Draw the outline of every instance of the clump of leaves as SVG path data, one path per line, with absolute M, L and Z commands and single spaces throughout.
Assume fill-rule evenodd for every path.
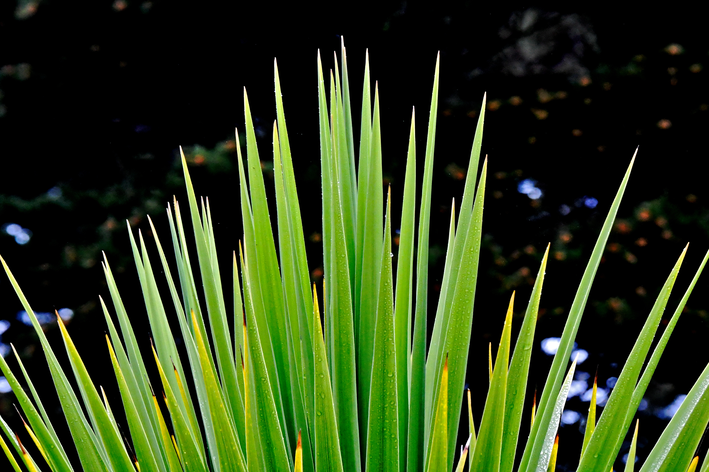
M 246 160 L 237 139 L 243 238 L 233 258 L 231 279 L 223 276 L 218 261 L 209 200 L 197 200 L 183 154 L 189 221 L 177 201 L 167 207 L 172 253 L 169 258 L 151 222 L 159 264 L 140 233 L 129 235 L 152 335 L 152 346 L 141 342 L 149 336 L 134 331 L 127 312 L 107 260 L 102 263 L 110 294 L 110 303 L 101 302 L 108 329 L 106 339 L 127 425 L 119 426 L 103 391 L 99 392 L 61 319 L 57 318 L 71 369 L 64 369 L 6 263 L 2 262 L 24 309 L 30 315 L 45 355 L 72 438 L 60 438 L 17 354 L 24 387 L 1 356 L 0 363 L 25 418 L 26 432 L 38 451 L 32 456 L 3 419 L 0 443 L 15 470 L 73 471 L 67 450 L 74 446 L 83 470 L 161 472 L 190 471 L 442 471 L 553 471 L 558 447 L 557 430 L 576 365 L 569 359 L 588 295 L 630 175 L 632 160 L 613 202 L 572 303 L 564 331 L 538 405 L 532 404 L 532 425 L 528 438 L 520 437 L 534 335 L 548 253 L 544 254 L 514 349 L 512 345 L 512 293 L 491 375 L 483 414 L 476 429 L 468 396 L 468 439 L 456 458 L 478 272 L 487 168 L 485 161 L 478 177 L 485 99 L 478 119 L 460 211 L 451 213 L 447 254 L 431 339 L 427 345 L 428 249 L 439 74 L 436 63 L 421 187 L 417 193 L 416 124 L 413 115 L 401 209 L 392 209 L 391 192 L 383 189 L 379 96 L 365 65 L 359 138 L 355 137 L 345 48 L 327 78 L 318 59 L 324 277 L 321 288 L 312 287 L 279 77 L 275 69 L 276 119 L 272 130 L 276 217 L 271 218 L 249 102 L 245 93 Z M 592 400 L 578 471 L 610 471 L 665 346 L 704 265 L 706 257 L 651 354 L 652 343 L 685 253 L 685 248 L 662 289 L 598 421 Z M 701 375 L 640 470 L 648 471 L 696 469 L 695 451 L 709 419 L 709 366 Z M 399 211 L 400 241 L 393 270 L 392 211 Z M 633 470 L 636 438 L 625 470 Z M 163 278 L 170 292 L 160 292 L 157 280 Z M 154 361 L 160 379 L 147 375 Z

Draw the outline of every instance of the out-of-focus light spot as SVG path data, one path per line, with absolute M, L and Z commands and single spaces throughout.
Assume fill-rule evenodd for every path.
M 35 316 L 41 325 L 44 325 L 56 320 L 56 316 L 52 313 L 46 312 L 35 312 Z M 17 320 L 28 326 L 32 326 L 32 322 L 30 316 L 26 311 L 23 310 L 18 312 L 16 316 Z
M 5 357 L 10 353 L 10 346 L 7 344 L 0 342 L 0 356 Z
M 571 384 L 567 397 L 570 398 L 581 395 L 588 389 L 588 382 L 585 380 L 574 380 Z
M 693 194 L 690 194 L 686 196 L 686 200 L 690 203 L 695 203 L 697 200 L 697 196 Z
M 590 378 L 590 374 L 588 372 L 580 371 L 576 371 L 575 378 L 578 380 L 587 380 Z
M 648 243 L 646 239 L 641 237 L 637 240 L 636 240 L 635 244 L 641 247 L 645 247 Z
M 10 322 L 6 320 L 0 320 L 0 335 L 2 335 L 10 326 Z
M 16 243 L 20 245 L 23 245 L 29 242 L 30 238 L 27 234 L 23 232 L 23 233 L 17 235 L 15 238 Z
M 566 253 L 563 251 L 555 251 L 553 257 L 557 260 L 561 261 L 566 259 Z
M 571 241 L 573 237 L 571 233 L 566 232 L 559 234 L 559 239 L 564 243 L 568 243 Z
M 8 235 L 15 236 L 21 233 L 23 228 L 19 225 L 12 223 L 11 224 L 7 224 L 4 228 L 4 230 Z
M 571 358 L 572 361 L 576 359 L 577 365 L 583 364 L 582 363 L 589 358 L 589 354 L 586 350 L 582 349 L 577 349 L 573 351 L 572 350 Z
M 591 78 L 587 76 L 580 77 L 579 84 L 584 87 L 590 85 L 592 81 L 591 82 Z
M 646 296 L 647 294 L 647 293 L 646 289 L 642 286 L 638 286 L 635 291 L 638 296 Z
M 661 419 L 665 419 L 670 420 L 675 414 L 685 399 L 687 395 L 681 394 L 676 397 L 669 405 L 661 409 L 657 412 L 656 416 Z
M 606 386 L 609 388 L 614 388 L 617 382 L 617 377 L 611 377 L 606 380 Z
M 541 347 L 543 351 L 548 355 L 555 355 L 558 350 L 561 338 L 554 337 L 544 339 L 541 343 Z
M 128 6 L 126 1 L 122 0 L 116 0 L 113 4 L 113 9 L 116 11 L 120 11 L 124 10 Z
M 488 101 L 487 109 L 490 111 L 495 111 L 499 109 L 501 105 L 501 102 L 498 100 L 494 100 L 489 102 Z
M 657 122 L 657 127 L 661 129 L 669 129 L 672 125 L 671 121 L 667 119 L 662 119 Z
M 642 399 L 638 407 L 638 410 L 641 411 L 645 411 L 648 407 L 649 405 L 647 400 L 646 399 Z
M 678 55 L 683 54 L 684 50 L 682 46 L 676 43 L 671 43 L 673 44 L 670 44 L 664 49 L 666 53 L 670 54 L 671 55 Z
M 518 184 L 518 192 L 527 195 L 530 199 L 535 200 L 539 199 L 542 195 L 542 191 L 535 186 L 537 182 L 531 179 L 525 179 Z
M 574 137 L 578 137 L 582 136 L 583 133 L 582 130 L 578 129 L 574 129 L 572 130 L 572 134 Z
M 595 208 L 598 204 L 598 200 L 596 198 L 590 197 L 584 197 L 584 201 L 583 203 L 586 207 L 591 209 Z
M 59 317 L 60 316 L 64 321 L 68 321 L 72 319 L 74 315 L 74 311 L 69 308 L 62 308 L 58 310 Z
M 564 410 L 563 414 L 562 412 L 561 423 L 564 425 L 569 425 L 573 424 L 577 422 L 581 419 L 581 415 L 577 412 L 572 410 Z
M 512 96 L 511 98 L 510 96 L 509 102 L 511 105 L 516 106 L 520 105 L 522 102 L 522 101 L 521 97 L 517 96 Z
M 596 405 L 603 406 L 607 400 L 611 389 L 605 388 L 597 388 L 596 401 Z M 590 388 L 579 398 L 584 402 L 590 402 L 592 398 L 592 388 Z
M 557 337 L 550 337 L 541 341 L 541 347 L 543 351 L 548 355 L 554 355 L 558 350 L 560 344 L 561 338 Z M 574 349 L 578 346 L 574 343 Z
M 626 305 L 622 299 L 617 297 L 613 297 L 608 300 L 608 304 L 613 311 L 617 313 L 619 312 L 626 307 Z
M 615 225 L 615 229 L 619 232 L 623 234 L 625 234 L 629 233 L 632 229 L 628 222 L 623 220 L 618 220 Z
M 57 200 L 62 197 L 63 193 L 61 189 L 60 188 L 55 186 L 56 187 L 53 187 L 47 191 L 47 196 L 52 200 Z
M 627 453 L 623 455 L 622 459 L 623 463 L 627 463 L 628 457 L 629 459 L 629 454 Z M 640 459 L 636 455 L 634 459 L 634 463 L 638 463 L 636 462 Z
M 564 215 L 565 216 L 569 214 L 571 210 L 569 206 L 564 204 L 560 206 L 559 210 L 560 214 Z
M 552 100 L 554 98 L 553 97 L 547 90 L 543 89 L 538 89 L 537 92 L 537 97 L 539 102 L 542 103 L 546 103 Z
M 546 110 L 540 109 L 531 109 L 532 112 L 538 120 L 543 120 L 547 118 L 549 114 L 550 113 Z
M 699 63 L 694 63 L 696 64 L 692 64 L 689 68 L 690 72 L 695 73 L 697 73 L 701 71 L 702 69 L 702 65 Z
M 38 2 L 34 1 L 24 1 L 20 2 L 15 11 L 15 18 L 19 20 L 23 20 L 28 18 L 32 16 L 37 12 L 38 6 Z
M 529 144 L 533 144 L 536 143 L 536 137 L 533 136 L 528 138 L 528 142 Z
M 8 393 L 12 391 L 12 390 L 7 380 L 4 376 L 0 376 L 0 393 Z
M 2 230 L 7 234 L 14 237 L 17 244 L 23 245 L 29 242 L 32 236 L 32 232 L 29 230 L 20 226 L 20 225 L 14 223 L 11 223 L 3 225 Z
M 454 163 L 450 163 L 445 170 L 453 179 L 458 180 L 462 180 L 465 178 L 466 174 L 465 170 Z

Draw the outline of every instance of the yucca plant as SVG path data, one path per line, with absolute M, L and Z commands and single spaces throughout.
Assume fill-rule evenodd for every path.
M 275 71 L 276 117 L 272 131 L 276 218 L 272 220 L 248 99 L 244 92 L 246 161 L 236 134 L 243 236 L 233 256 L 231 281 L 219 266 L 209 201 L 196 199 L 184 154 L 182 158 L 188 203 L 186 216 L 176 200 L 167 210 L 173 254 L 168 257 L 151 221 L 150 226 L 158 255 L 129 227 L 129 235 L 152 335 L 134 332 L 131 320 L 142 314 L 127 312 L 107 259 L 102 263 L 111 299 L 101 304 L 108 328 L 107 344 L 123 407 L 119 416 L 91 378 L 62 321 L 57 317 L 71 370 L 65 370 L 6 263 L 5 270 L 41 342 L 81 468 L 87 471 L 191 472 L 196 471 L 450 471 L 537 472 L 555 469 L 558 427 L 575 368 L 571 353 L 591 286 L 630 175 L 632 160 L 614 199 L 572 303 L 561 340 L 538 403 L 527 397 L 528 375 L 548 251 L 544 254 L 517 339 L 512 350 L 513 292 L 494 363 L 490 357 L 490 379 L 467 379 L 479 399 L 488 391 L 483 414 L 475 427 L 468 390 L 466 432 L 460 429 L 479 261 L 487 162 L 478 175 L 485 107 L 483 98 L 460 209 L 451 213 L 446 261 L 430 341 L 427 336 L 429 233 L 439 74 L 436 62 L 421 189 L 417 196 L 416 129 L 412 118 L 401 209 L 392 209 L 391 192 L 383 187 L 379 97 L 365 65 L 359 138 L 355 133 L 344 44 L 328 78 L 317 60 L 322 191 L 323 285 L 311 286 L 301 215 L 277 67 Z M 610 471 L 664 349 L 709 254 L 705 258 L 650 356 L 650 348 L 685 254 L 685 248 L 664 284 L 597 423 L 595 397 L 591 403 L 578 471 Z M 14 470 L 74 471 L 70 438 L 60 438 L 16 352 L 24 387 L 1 356 L 0 366 L 15 394 L 25 422 L 26 435 L 36 447 L 30 452 L 2 419 L 0 443 Z M 709 370 L 707 366 L 648 457 L 640 471 L 694 471 L 698 465 L 695 452 L 709 418 Z M 400 240 L 393 260 L 392 211 L 400 211 Z M 634 471 L 637 424 L 625 470 Z M 522 418 L 533 418 L 528 436 Z M 700 471 L 709 470 L 706 459 Z

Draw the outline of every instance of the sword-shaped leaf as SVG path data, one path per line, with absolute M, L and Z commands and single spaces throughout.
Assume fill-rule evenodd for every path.
M 548 467 L 552 456 L 555 440 L 558 435 L 558 429 L 561 417 L 574 374 L 576 365 L 576 360 L 574 360 L 564 381 L 555 402 L 547 429 L 544 433 L 542 446 L 539 456 L 533 460 L 536 472 L 547 472 Z
M 77 382 L 90 417 L 94 417 L 93 424 L 111 465 L 115 471 L 133 472 L 133 466 L 121 438 L 114 427 L 93 383 L 65 327 L 61 318 L 57 313 L 57 320 Z
M 634 391 L 663 313 L 686 253 L 687 248 L 685 247 L 662 288 L 637 340 L 626 362 L 581 459 L 578 472 L 589 472 L 609 469 L 618 453 L 623 438 L 629 425 L 625 424 L 626 418 L 632 414 L 629 409 Z
M 409 421 L 408 428 L 407 463 L 410 470 L 423 470 L 426 458 L 426 448 L 424 440 L 429 435 L 426 420 L 426 354 L 427 322 L 429 250 L 430 215 L 434 150 L 437 110 L 439 71 L 439 55 L 436 64 L 430 111 L 421 198 L 418 223 L 418 240 L 416 262 L 416 279 L 414 329 L 411 358 Z M 455 233 L 452 225 L 451 234 Z M 454 220 L 454 212 L 451 219 Z
M 668 424 L 647 458 L 639 472 L 663 472 L 687 469 L 706 428 L 709 423 L 709 364 L 708 364 Z
M 492 377 L 474 453 L 470 472 L 498 472 L 500 468 L 505 420 L 506 398 L 508 375 L 509 355 L 511 339 L 511 328 L 515 293 L 513 292 L 506 315 L 502 334 L 496 358 L 494 371 Z
M 153 354 L 161 380 L 163 388 L 163 398 L 169 412 L 176 438 L 176 448 L 179 454 L 180 460 L 185 472 L 206 472 L 208 469 L 205 463 L 205 451 L 199 447 L 196 439 L 188 425 L 182 411 L 178 405 L 177 400 L 156 352 L 153 347 Z
M 396 284 L 395 309 L 394 313 L 397 375 L 399 432 L 400 443 L 399 450 L 399 463 L 401 472 L 405 472 L 406 466 L 406 451 L 408 431 L 410 368 L 411 350 L 413 275 L 415 224 L 416 183 L 415 140 L 415 113 L 412 112 L 412 118 L 407 159 L 402 208 L 398 257 L 396 276 Z
M 22 472 L 16 460 L 6 443 L 1 434 L 0 436 L 0 446 L 5 454 L 8 460 L 12 466 L 15 472 Z M 19 442 L 18 445 L 19 447 Z
M 141 472 L 164 470 L 164 467 L 159 467 L 156 458 L 156 453 L 159 454 L 159 451 L 153 451 L 148 439 L 144 424 L 142 423 L 126 380 L 120 367 L 112 345 L 107 334 L 106 339 L 111 360 L 120 391 L 136 457 L 141 466 Z
M 637 443 L 639 424 L 639 420 L 637 420 L 636 425 L 628 454 L 626 460 L 626 464 L 624 472 L 634 472 L 635 468 L 634 466 L 636 458 L 636 453 Z
M 85 470 L 106 471 L 106 458 L 102 456 L 97 438 L 89 426 L 77 397 L 71 387 L 66 376 L 61 368 L 41 326 L 13 275 L 2 257 L 0 261 L 23 307 L 28 314 L 35 330 L 42 345 L 60 402 L 79 456 L 80 461 Z M 52 442 L 51 434 L 46 429 L 40 417 L 28 397 L 20 387 L 16 379 L 12 374 L 4 359 L 0 359 L 0 366 L 17 397 L 34 431 L 47 447 L 48 453 L 58 470 L 71 470 L 65 455 L 60 452 L 60 446 L 48 447 Z
M 430 451 L 427 457 L 427 463 L 426 472 L 433 472 L 447 470 L 448 464 L 448 443 L 449 439 L 447 426 L 448 422 L 448 358 L 446 358 L 439 385 L 439 390 L 433 423 L 433 431 L 431 435 Z
M 581 455 L 583 455 L 588 444 L 592 436 L 595 429 L 596 423 L 596 414 L 597 392 L 597 383 L 598 375 L 596 374 L 594 378 L 594 381 L 592 389 L 592 393 L 586 425 L 582 447 Z
M 386 219 L 382 249 L 381 277 L 377 312 L 372 365 L 366 457 L 366 471 L 399 472 L 399 458 L 400 439 L 398 397 L 399 392 L 395 337 L 393 295 L 391 240 L 391 193 L 389 189 L 387 201 Z
M 337 422 L 333 400 L 333 395 L 326 351 L 321 325 L 320 314 L 315 287 L 313 287 L 313 349 L 314 367 L 313 390 L 315 394 L 314 438 L 315 460 L 315 470 L 324 470 L 339 472 L 344 470 Z
M 506 396 L 505 419 L 500 472 L 511 472 L 513 468 L 517 445 L 529 373 L 529 369 L 542 288 L 545 274 L 549 251 L 548 245 L 542 260 L 527 308 L 519 336 L 516 343 L 509 370 Z
M 535 420 L 530 432 L 518 470 L 522 472 L 530 472 L 536 469 L 533 458 L 540 457 L 544 442 L 544 435 L 549 427 L 554 409 L 552 400 L 557 397 L 563 381 L 564 370 L 572 351 L 575 339 L 596 272 L 600 263 L 607 240 L 611 230 L 626 187 L 635 158 L 634 155 L 614 199 L 583 275 L 570 310 L 560 342 L 558 350 L 554 357 L 540 400 Z
M 487 159 L 483 165 L 481 177 L 477 192 L 470 226 L 459 262 L 460 268 L 455 286 L 455 293 L 452 300 L 449 320 L 446 333 L 439 348 L 444 348 L 449 357 L 449 389 L 453 392 L 462 392 L 464 387 L 466 374 L 472 323 L 474 299 L 478 268 L 482 228 L 482 219 L 487 166 Z M 450 395 L 449 400 L 449 437 L 457 437 L 461 412 L 462 395 Z M 456 444 L 452 440 L 448 446 L 448 468 L 452 468 Z M 436 360 L 429 355 L 427 363 L 427 379 L 430 364 Z M 432 342 L 429 352 L 436 349 Z M 457 233 L 456 240 L 461 236 Z M 439 354 L 438 358 L 443 359 Z
M 456 233 L 455 241 L 452 249 L 446 253 L 446 266 L 440 292 L 429 350 L 429 357 L 426 367 L 426 373 L 428 380 L 426 386 L 426 409 L 427 427 L 435 388 L 431 383 L 437 380 L 443 353 L 447 348 L 447 338 L 450 331 L 449 325 L 453 310 L 454 297 L 458 296 L 460 301 L 459 288 L 465 286 L 464 290 L 472 290 L 470 299 L 474 299 L 474 292 L 475 284 L 471 285 L 470 274 L 469 270 L 460 282 L 459 279 L 459 270 L 465 266 L 461 264 L 463 257 L 469 257 L 466 252 L 469 232 L 475 227 L 474 215 L 478 200 L 476 196 L 474 208 L 473 199 L 476 189 L 476 182 L 482 141 L 486 101 L 486 95 L 484 95 L 473 141 Z M 450 419 L 457 422 L 456 410 L 452 410 L 453 414 Z M 453 448 L 448 456 L 452 461 Z M 472 314 L 472 300 L 469 310 Z M 481 230 L 478 224 L 477 231 Z M 454 329 L 463 329 L 458 326 Z M 453 375 L 454 366 L 451 366 Z

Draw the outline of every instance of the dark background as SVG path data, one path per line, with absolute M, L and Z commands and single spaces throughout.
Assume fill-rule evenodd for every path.
M 149 234 L 145 215 L 151 215 L 163 240 L 168 236 L 164 207 L 173 195 L 184 199 L 176 147 L 185 146 L 199 194 L 209 195 L 222 257 L 227 261 L 240 236 L 234 156 L 234 128 L 243 129 L 243 87 L 247 88 L 260 140 L 262 161 L 270 161 L 270 133 L 274 114 L 273 58 L 277 56 L 301 200 L 311 217 L 305 221 L 314 280 L 319 262 L 319 153 L 317 115 L 316 53 L 320 49 L 326 69 L 345 35 L 354 105 L 358 111 L 365 49 L 369 49 L 372 78 L 380 82 L 385 179 L 392 184 L 395 209 L 403 186 L 403 170 L 412 106 L 416 106 L 419 156 L 423 156 L 434 63 L 440 50 L 441 78 L 432 223 L 431 291 L 435 291 L 440 278 L 451 198 L 460 199 L 476 120 L 484 91 L 488 100 L 483 151 L 490 159 L 482 257 L 471 348 L 469 379 L 478 420 L 481 416 L 487 384 L 487 344 L 498 340 L 509 295 L 516 289 L 518 326 L 545 246 L 552 243 L 537 339 L 559 336 L 580 277 L 612 198 L 636 147 L 641 146 L 630 183 L 576 341 L 590 356 L 578 369 L 593 375 L 598 368 L 600 386 L 619 372 L 664 280 L 687 241 L 692 243 L 665 318 L 669 318 L 709 245 L 704 138 L 709 120 L 707 19 L 698 14 L 670 6 L 640 9 L 574 4 L 563 7 L 535 4 L 493 7 L 471 2 L 340 4 L 319 8 L 294 4 L 205 2 L 20 0 L 0 4 L 0 250 L 37 312 L 68 308 L 75 314 L 69 329 L 97 379 L 119 403 L 102 337 L 105 328 L 97 296 L 107 294 L 100 265 L 101 251 L 105 250 L 134 319 L 143 316 L 141 296 L 126 233 L 125 220 Z M 702 278 L 680 322 L 648 393 L 641 420 L 639 455 L 644 459 L 661 432 L 663 408 L 689 389 L 707 361 L 705 348 L 709 302 Z M 8 283 L 1 283 L 0 319 L 11 322 L 0 341 L 15 345 L 51 408 L 57 407 L 50 385 L 39 383 L 48 373 L 33 331 L 18 319 L 19 304 Z M 560 429 L 560 469 L 577 465 L 583 423 L 581 419 Z M 529 389 L 542 388 L 551 357 L 535 349 Z M 19 429 L 11 394 L 0 395 L 0 413 Z M 6 230 L 12 222 L 32 232 L 28 243 L 20 244 Z M 543 192 L 534 201 L 517 189 L 528 178 Z M 568 409 L 585 415 L 589 405 L 577 396 L 569 400 Z M 61 352 L 55 322 L 45 330 Z

